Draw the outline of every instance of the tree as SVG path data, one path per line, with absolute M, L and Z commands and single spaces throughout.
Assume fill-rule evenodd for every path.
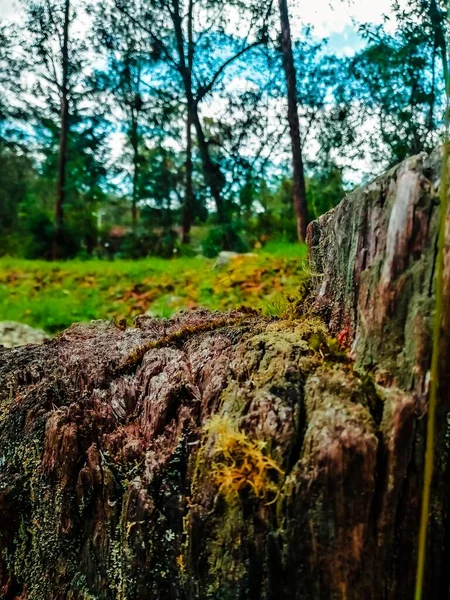
M 307 178 L 306 184 L 311 217 L 315 220 L 339 204 L 345 195 L 345 191 L 342 179 L 342 170 L 333 164 L 325 164 L 320 168 L 311 169 L 311 175 Z
M 25 67 L 24 62 L 17 53 L 17 48 L 20 38 L 20 31 L 13 25 L 0 23 L 0 141 L 11 147 L 20 148 L 22 152 L 27 152 L 28 143 L 22 144 L 24 136 L 19 124 L 26 119 L 27 113 L 23 105 L 17 99 L 22 97 L 23 89 L 21 84 Z
M 0 129 L 3 125 L 7 112 L 7 100 L 4 93 L 5 86 L 9 84 L 10 80 L 8 68 L 8 56 L 10 48 L 10 33 L 6 27 L 0 25 L 0 82 L 1 86 L 0 97 Z
M 288 108 L 288 119 L 291 142 L 293 166 L 293 198 L 294 206 L 297 222 L 298 241 L 304 241 L 306 233 L 306 228 L 308 224 L 308 215 L 304 169 L 301 144 L 299 119 L 297 105 L 297 95 L 296 72 L 293 55 L 288 8 L 287 0 L 279 0 L 279 4 L 281 27 L 281 46 L 283 57 L 283 65 L 286 79 Z
M 92 79 L 93 86 L 113 106 L 110 116 L 113 125 L 126 134 L 126 144 L 131 150 L 131 219 L 133 230 L 138 224 L 138 207 L 141 199 L 142 153 L 144 149 L 144 134 L 155 121 L 157 111 L 159 116 L 161 111 L 157 109 L 155 100 L 157 96 L 156 92 L 151 93 L 148 79 L 152 77 L 152 66 L 156 59 L 145 54 L 145 45 L 142 39 L 142 29 L 116 9 L 113 3 L 100 2 L 91 9 L 94 19 L 92 37 L 93 45 L 101 58 L 106 60 L 107 69 L 96 71 Z M 127 169 L 126 152 L 122 152 L 120 169 Z M 166 96 L 163 101 L 170 102 Z M 119 109 L 116 115 L 115 108 Z
M 63 30 L 61 52 L 61 77 L 60 90 L 61 106 L 60 129 L 57 190 L 55 217 L 55 236 L 53 252 L 53 259 L 58 258 L 59 252 L 59 248 L 62 242 L 64 215 L 64 207 L 66 196 L 67 155 L 69 120 L 69 37 L 70 15 L 70 0 L 64 0 L 64 13 Z
M 268 11 L 257 10 L 238 0 L 225 4 L 216 0 L 210 0 L 197 6 L 193 1 L 165 0 L 142 5 L 138 1 L 134 5 L 115 0 L 118 9 L 147 33 L 151 52 L 157 53 L 170 69 L 182 87 L 187 116 L 186 120 L 187 144 L 188 148 L 186 165 L 187 183 L 186 193 L 189 199 L 186 203 L 185 217 L 186 221 L 185 230 L 189 229 L 189 206 L 192 202 L 192 194 L 190 185 L 191 163 L 191 149 L 190 132 L 192 126 L 196 133 L 198 151 L 202 162 L 204 177 L 215 203 L 219 222 L 225 226 L 229 220 L 227 214 L 228 210 L 222 192 L 226 179 L 217 162 L 213 160 L 201 117 L 200 106 L 211 95 L 230 67 L 236 64 L 255 48 L 265 42 L 265 22 Z M 230 9 L 239 10 L 244 14 L 252 14 L 246 36 L 242 39 L 235 39 L 225 32 L 226 24 Z M 210 52 L 213 46 L 222 50 L 225 60 Z M 225 235 L 224 243 L 228 244 Z
M 354 168 L 362 160 L 370 164 L 374 174 L 406 157 L 423 151 L 430 152 L 438 143 L 444 111 L 444 91 L 443 78 L 439 75 L 443 62 L 442 58 L 445 47 L 444 22 L 444 12 L 435 0 L 421 0 L 404 4 L 393 3 L 397 26 L 394 32 L 390 32 L 383 26 L 363 25 L 360 29 L 367 46 L 353 56 L 342 61 L 340 83 L 334 89 L 335 104 L 327 110 L 328 119 L 323 122 L 319 136 L 325 153 L 340 147 L 340 160 L 347 159 L 347 167 Z
M 22 59 L 28 71 L 33 75 L 29 78 L 33 81 L 31 95 L 29 90 L 25 95 L 27 102 L 33 113 L 34 118 L 42 125 L 50 119 L 57 119 L 59 126 L 58 160 L 55 209 L 55 232 L 53 250 L 53 258 L 57 258 L 64 243 L 63 234 L 65 217 L 64 213 L 67 193 L 67 154 L 70 132 L 70 114 L 74 104 L 84 90 L 82 73 L 84 65 L 85 44 L 71 34 L 71 29 L 78 15 L 68 0 L 27 0 L 25 4 L 26 16 L 21 44 Z M 47 100 L 44 107 L 41 102 L 44 97 Z
M 192 138 L 193 118 L 192 110 L 188 109 L 186 112 L 186 151 L 185 174 L 185 195 L 182 222 L 182 244 L 190 244 L 190 232 L 193 220 L 194 203 L 195 199 L 193 185 L 193 142 Z M 187 19 L 187 61 L 186 65 L 188 74 L 193 72 L 195 51 L 194 46 L 194 0 L 188 0 Z M 188 77 L 188 90 L 192 85 L 192 74 Z
M 224 153 L 229 159 L 225 170 L 232 173 L 227 188 L 263 178 L 273 187 L 274 179 L 281 177 L 285 180 L 291 210 L 296 220 L 296 215 L 292 208 L 294 194 L 293 185 L 288 184 L 287 178 L 293 184 L 292 169 L 286 167 L 289 157 L 285 140 L 289 127 L 284 108 L 286 96 L 286 81 L 279 41 L 279 36 L 274 36 L 261 55 L 254 56 L 246 71 L 246 89 L 240 94 L 236 92 L 229 94 L 224 115 L 224 126 L 228 127 L 229 135 L 224 137 Z M 319 135 L 322 127 L 326 126 L 327 111 L 333 104 L 333 91 L 340 78 L 340 61 L 334 57 L 326 54 L 326 42 L 311 41 L 311 31 L 306 27 L 291 48 L 297 72 L 296 83 L 297 114 L 301 125 L 301 152 L 312 143 L 320 146 L 305 164 L 305 172 L 314 179 L 334 162 L 322 149 Z M 307 185 L 307 213 L 318 216 L 314 200 L 309 197 Z M 290 232 L 291 219 L 289 213 L 284 213 L 287 228 Z
M 0 254 L 21 254 L 20 250 L 24 240 L 20 236 L 20 212 L 24 205 L 28 194 L 37 176 L 29 157 L 17 152 L 12 148 L 0 141 L 0 228 L 1 232 L 0 239 Z

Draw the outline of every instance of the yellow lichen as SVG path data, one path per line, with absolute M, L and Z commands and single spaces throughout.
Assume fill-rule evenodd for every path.
M 269 504 L 277 499 L 279 492 L 279 485 L 278 480 L 284 475 L 283 471 L 277 463 L 265 453 L 265 443 L 260 440 L 252 440 L 244 433 L 230 417 L 216 415 L 203 427 L 211 443 L 212 475 L 218 487 L 218 495 L 223 496 L 228 503 L 236 501 L 242 491 L 246 490 L 252 493 L 257 499 L 262 500 Z
M 185 561 L 184 560 L 184 556 L 181 554 L 177 556 L 176 561 L 178 567 L 181 573 L 184 573 L 186 569 Z

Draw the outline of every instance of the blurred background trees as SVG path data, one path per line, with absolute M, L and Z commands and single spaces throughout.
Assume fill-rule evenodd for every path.
M 408 155 L 432 149 L 439 141 L 444 106 L 441 49 L 445 39 L 443 6 L 436 0 L 415 0 L 405 8 L 393 1 L 394 26 L 360 25 L 360 44 L 352 53 L 333 52 L 326 39 L 319 39 L 310 28 L 291 22 L 292 42 L 286 39 L 286 2 L 267 0 L 100 0 L 87 4 L 65 0 L 21 0 L 21 18 L 0 22 L 0 253 L 34 258 L 111 257 L 204 252 L 211 257 L 223 249 L 246 251 L 277 238 L 293 242 L 304 234 L 304 223 L 299 227 L 299 214 L 314 219 L 336 205 L 349 189 Z M 293 171 L 291 147 L 296 151 Z

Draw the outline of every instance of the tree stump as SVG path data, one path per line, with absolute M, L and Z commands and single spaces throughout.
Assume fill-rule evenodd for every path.
M 0 596 L 8 600 L 273 599 L 408 599 L 413 598 L 424 458 L 435 278 L 440 151 L 414 157 L 344 199 L 338 207 L 309 226 L 308 237 L 312 273 L 309 293 L 294 312 L 284 317 L 268 318 L 244 309 L 224 314 L 193 311 L 164 320 L 142 317 L 126 331 L 105 322 L 74 326 L 44 345 L 0 350 Z M 450 218 L 447 214 L 446 309 L 442 334 L 440 405 L 428 545 L 426 598 L 450 598 L 449 451 L 448 416 L 450 401 Z

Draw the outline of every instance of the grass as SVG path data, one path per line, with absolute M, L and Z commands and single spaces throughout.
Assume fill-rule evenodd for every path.
M 285 296 L 295 295 L 305 275 L 304 269 L 306 254 L 305 246 L 276 243 L 271 245 L 253 257 L 235 257 L 228 268 L 220 270 L 213 269 L 215 261 L 199 257 L 168 260 L 156 258 L 133 261 L 118 260 L 113 262 L 98 260 L 62 262 L 55 263 L 7 258 L 0 259 L 0 321 L 7 320 L 19 321 L 55 334 L 75 322 L 96 319 L 131 319 L 146 312 L 156 316 L 169 317 L 172 313 L 185 308 L 205 307 L 213 310 L 234 308 L 244 305 L 269 311 Z

